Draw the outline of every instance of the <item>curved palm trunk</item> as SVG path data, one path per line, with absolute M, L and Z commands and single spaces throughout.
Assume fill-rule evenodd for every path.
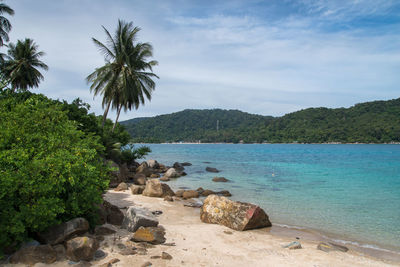
M 119 117 L 122 107 L 122 105 L 120 105 L 117 112 L 117 116 L 114 124 L 112 130 L 113 133 L 114 131 L 114 130 L 117 124 Z
M 103 115 L 102 128 L 104 128 L 104 127 L 107 117 L 111 103 L 111 101 L 109 101 L 107 105 L 106 109 Z

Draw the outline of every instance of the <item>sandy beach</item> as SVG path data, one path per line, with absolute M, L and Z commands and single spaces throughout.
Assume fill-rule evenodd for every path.
M 112 266 L 139 266 L 148 261 L 155 266 L 278 266 L 400 266 L 395 262 L 385 262 L 352 250 L 346 253 L 340 252 L 331 252 L 327 253 L 316 249 L 318 242 L 300 240 L 303 249 L 291 250 L 281 247 L 293 241 L 296 237 L 291 237 L 280 234 L 271 234 L 269 228 L 239 232 L 220 225 L 201 223 L 198 208 L 184 207 L 182 199 L 171 202 L 164 201 L 160 198 L 153 198 L 140 195 L 132 195 L 130 191 L 118 192 L 110 190 L 105 195 L 105 199 L 121 208 L 134 205 L 146 208 L 152 211 L 158 210 L 163 212 L 158 218 L 160 223 L 166 230 L 166 243 L 175 243 L 175 246 L 158 245 L 148 249 L 147 255 L 136 255 L 124 256 L 120 255 L 115 247 L 115 238 L 122 243 L 129 244 L 132 233 L 119 229 L 116 236 L 108 236 L 104 242 L 109 246 L 103 250 L 108 254 L 106 258 L 94 263 L 99 264 L 107 262 L 113 258 L 117 258 L 121 261 Z M 152 259 L 151 256 L 159 256 L 162 252 L 166 252 L 173 256 L 172 260 Z

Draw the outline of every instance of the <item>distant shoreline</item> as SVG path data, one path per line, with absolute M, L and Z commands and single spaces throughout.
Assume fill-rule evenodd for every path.
M 353 143 L 329 142 L 325 143 L 235 143 L 215 142 L 210 143 L 204 142 L 169 142 L 155 143 L 143 142 L 137 143 L 139 142 L 133 142 L 136 144 L 172 144 L 183 145 L 187 144 L 200 145 L 207 144 L 205 145 L 214 144 L 224 144 L 245 145 L 283 145 L 281 144 L 290 145 L 400 145 L 400 142 L 380 143 L 357 143 L 359 142 Z

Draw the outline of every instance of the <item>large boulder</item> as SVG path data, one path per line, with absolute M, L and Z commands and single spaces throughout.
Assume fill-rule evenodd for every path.
M 84 236 L 86 237 L 77 237 L 68 241 L 66 244 L 67 256 L 70 260 L 75 261 L 82 261 L 80 260 L 88 261 L 92 260 L 95 254 L 95 253 L 99 247 L 99 242 L 95 239 L 88 237 Z
M 164 177 L 172 178 L 176 178 L 180 176 L 179 174 L 175 168 L 170 168 L 165 172 Z
M 128 230 L 128 231 L 135 232 L 138 228 L 142 226 L 145 227 L 156 227 L 159 223 L 157 218 L 149 211 L 146 209 L 130 206 L 127 211 L 125 216 L 121 227 Z
M 156 160 L 150 159 L 151 160 L 147 160 L 147 163 L 148 167 L 155 169 L 158 169 L 159 168 L 159 164 Z
M 212 167 L 206 167 L 206 171 L 216 173 L 221 172 L 217 169 Z
M 76 218 L 61 224 L 53 226 L 49 228 L 45 231 L 38 234 L 39 240 L 43 243 L 53 245 L 61 243 L 67 240 L 76 235 L 83 234 L 89 230 L 89 225 L 88 221 L 84 218 Z
M 142 194 L 142 195 L 152 197 L 164 197 L 168 195 L 170 196 L 174 196 L 175 195 L 174 193 L 168 185 L 160 182 L 158 179 L 150 179 L 146 184 L 146 186 Z
M 132 240 L 136 242 L 145 242 L 153 244 L 160 244 L 165 243 L 166 240 L 164 236 L 165 236 L 165 231 L 163 228 L 159 227 L 140 227 L 134 234 Z
M 202 208 L 200 210 L 200 218 L 202 222 L 224 225 L 232 229 L 240 231 L 271 226 L 268 216 L 259 206 L 253 204 L 233 201 L 225 197 L 214 195 L 209 195 L 204 201 Z
M 132 193 L 132 194 L 136 195 L 134 194 L 142 194 L 143 190 L 144 192 L 145 186 L 143 185 L 132 185 L 131 184 L 130 189 Z
M 19 263 L 24 264 L 28 266 L 32 266 L 37 263 L 43 263 L 50 264 L 54 263 L 57 259 L 57 254 L 55 250 L 49 245 L 37 245 L 39 246 L 34 246 L 24 247 L 19 250 L 12 255 L 10 259 L 10 263 L 14 264 Z
M 136 173 L 142 173 L 147 177 L 149 177 L 153 172 L 154 174 L 154 170 L 151 168 L 149 166 L 147 162 L 143 162 L 136 170 Z
M 100 207 L 101 216 L 106 217 L 102 220 L 110 224 L 117 225 L 121 225 L 124 217 L 124 215 L 123 213 L 117 206 L 113 205 L 107 201 L 104 200 L 101 206 Z

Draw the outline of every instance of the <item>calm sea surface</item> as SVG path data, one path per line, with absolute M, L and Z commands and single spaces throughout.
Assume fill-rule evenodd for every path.
M 175 162 L 192 162 L 192 166 L 185 168 L 188 175 L 168 182 L 175 189 L 184 186 L 193 189 L 200 187 L 215 190 L 228 189 L 233 195 L 232 199 L 255 203 L 261 206 L 268 214 L 273 223 L 308 228 L 321 231 L 341 240 L 355 241 L 364 246 L 375 246 L 400 252 L 400 145 L 312 145 L 278 144 L 247 145 L 231 144 L 202 144 L 198 145 L 182 144 L 151 144 L 152 153 L 146 159 L 153 158 L 166 165 L 171 165 Z M 215 176 L 223 176 L 232 181 L 228 183 L 216 183 L 210 180 Z M 215 167 L 222 171 L 216 175 L 205 171 L 206 166 Z

